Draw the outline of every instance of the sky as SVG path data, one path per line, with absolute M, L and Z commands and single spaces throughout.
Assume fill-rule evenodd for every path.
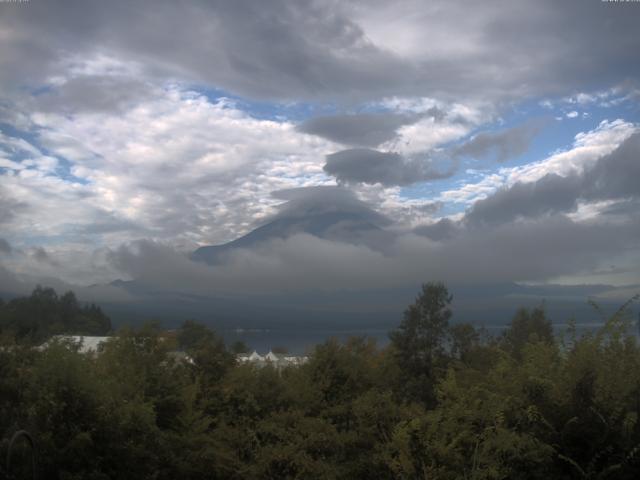
M 140 291 L 169 292 L 201 297 L 357 292 L 417 288 L 421 282 L 439 280 L 458 285 L 604 285 L 599 295 L 626 299 L 640 288 L 640 3 L 593 0 L 489 1 L 259 1 L 0 1 L 0 293 L 26 293 L 37 283 L 78 290 L 86 300 L 133 303 Z M 193 254 L 199 247 L 226 244 L 277 220 L 297 227 L 231 250 L 215 262 L 200 262 Z M 346 214 L 321 234 L 307 226 L 328 212 Z

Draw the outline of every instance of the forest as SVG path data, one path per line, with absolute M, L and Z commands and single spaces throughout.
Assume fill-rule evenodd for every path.
M 71 292 L 59 297 L 52 289 L 37 288 L 31 296 L 0 303 L 0 459 L 5 459 L 13 433 L 24 429 L 34 438 L 37 479 L 380 479 L 636 479 L 640 470 L 640 349 L 629 309 L 632 299 L 603 321 L 601 328 L 578 336 L 574 321 L 565 332 L 555 333 L 543 307 L 518 310 L 503 333 L 492 337 L 477 327 L 454 322 L 451 296 L 443 283 L 426 283 L 390 333 L 390 343 L 383 347 L 362 336 L 340 342 L 332 338 L 312 349 L 308 364 L 282 369 L 236 363 L 234 350 L 211 329 L 194 321 L 186 321 L 178 331 L 166 332 L 156 322 L 113 332 L 109 319 L 96 305 L 82 306 Z M 52 342 L 46 350 L 33 348 L 58 333 L 113 335 L 99 354 L 80 354 L 77 345 L 64 341 Z M 10 473 L 0 466 L 0 478 L 32 478 L 30 450 L 25 441 L 14 444 Z M 170 354 L 185 351 L 188 357 Z

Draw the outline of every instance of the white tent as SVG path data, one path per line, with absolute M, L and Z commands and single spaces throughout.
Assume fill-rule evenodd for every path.
M 80 353 L 90 353 L 94 354 L 99 352 L 103 343 L 107 342 L 112 337 L 106 336 L 88 336 L 66 335 L 56 335 L 39 347 L 40 350 L 46 349 L 53 341 L 64 342 L 69 342 L 78 345 Z
M 272 351 L 268 351 L 270 352 L 264 357 L 266 361 L 277 362 L 279 361 L 279 359 Z
M 266 359 L 265 358 L 258 354 L 257 351 L 254 350 L 254 351 L 248 358 L 249 361 L 254 362 L 262 362 Z

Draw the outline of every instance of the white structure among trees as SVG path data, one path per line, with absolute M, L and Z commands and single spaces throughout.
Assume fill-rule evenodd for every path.
M 277 354 L 271 351 L 263 356 L 257 353 L 257 351 L 253 351 L 250 355 L 241 354 L 237 356 L 237 361 L 240 363 L 250 363 L 260 367 L 270 365 L 279 369 L 285 367 L 302 365 L 308 361 L 308 356 L 293 356 L 282 354 Z

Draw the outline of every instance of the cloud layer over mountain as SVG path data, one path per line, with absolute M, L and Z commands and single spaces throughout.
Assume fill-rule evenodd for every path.
M 129 302 L 154 292 L 207 297 L 321 292 L 404 291 L 428 280 L 480 285 L 521 282 L 607 285 L 614 290 L 640 284 L 639 198 L 640 156 L 640 34 L 640 3 L 592 0 L 544 1 L 433 2 L 234 0 L 175 2 L 175 0 L 0 2 L 0 292 L 25 292 L 37 282 L 79 289 L 87 295 Z

